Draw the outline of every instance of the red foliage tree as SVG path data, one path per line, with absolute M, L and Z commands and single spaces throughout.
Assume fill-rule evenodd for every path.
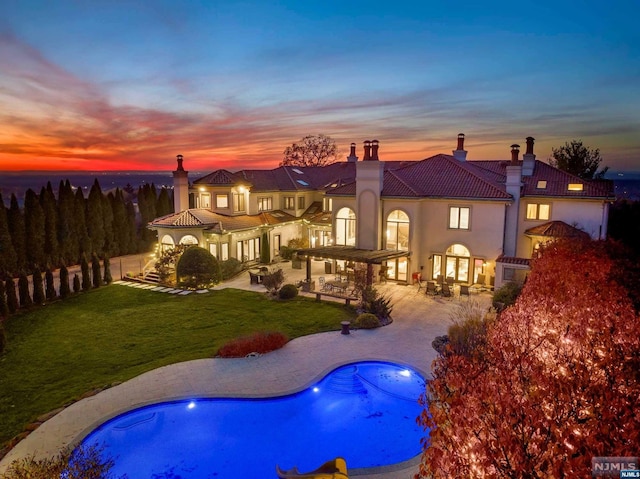
M 628 294 L 602 244 L 557 242 L 547 246 L 536 260 L 522 293 L 515 305 L 503 312 L 488 330 L 485 346 L 478 354 L 461 356 L 449 350 L 434 362 L 432 380 L 423 401 L 428 407 L 418 420 L 423 426 L 432 428 L 424 450 L 419 476 L 439 478 L 461 477 L 532 478 L 590 477 L 592 456 L 636 456 L 640 442 L 640 417 L 637 413 L 640 395 L 640 323 Z

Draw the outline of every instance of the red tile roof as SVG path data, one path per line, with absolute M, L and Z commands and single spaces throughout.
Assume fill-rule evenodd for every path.
M 242 176 L 228 171 L 223 169 L 217 170 L 205 176 L 198 179 L 194 180 L 193 184 L 198 184 L 219 185 L 223 186 L 241 184 L 250 185 Z
M 278 224 L 296 220 L 296 217 L 279 210 L 268 212 L 263 212 L 256 215 L 246 215 L 228 216 L 213 212 L 206 209 L 190 209 L 177 213 L 173 213 L 156 219 L 149 223 L 149 227 L 156 228 L 160 227 L 167 228 L 204 228 L 209 231 L 220 233 L 226 230 L 237 230 L 248 229 L 267 225 Z
M 525 230 L 525 234 L 531 236 L 538 236 L 558 238 L 569 237 L 589 239 L 589 234 L 562 221 L 551 221 Z
M 496 263 L 511 264 L 515 265 L 528 266 L 530 265 L 530 259 L 500 255 L 496 260 Z

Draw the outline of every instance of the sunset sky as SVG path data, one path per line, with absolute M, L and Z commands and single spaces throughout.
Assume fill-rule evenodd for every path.
M 352 141 L 358 143 L 358 155 L 362 157 L 362 140 L 379 139 L 381 160 L 416 160 L 455 149 L 457 133 L 465 133 L 469 159 L 509 159 L 509 146 L 535 136 L 537 159 L 547 159 L 554 147 L 576 138 L 599 150 L 613 170 L 640 170 L 640 3 L 636 0 L 582 0 L 485 2 L 473 1 L 225 0 L 195 1 L 1 0 L 0 5 L 0 170 L 175 170 L 175 155 L 184 154 L 186 170 L 201 170 L 276 167 L 285 147 L 308 134 L 327 134 L 335 139 L 344 158 Z

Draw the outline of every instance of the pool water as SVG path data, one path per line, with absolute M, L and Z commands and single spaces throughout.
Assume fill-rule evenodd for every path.
M 310 388 L 294 395 L 262 399 L 202 399 L 162 403 L 133 410 L 106 422 L 85 438 L 82 445 L 104 445 L 104 453 L 115 459 L 114 476 L 127 475 L 129 479 L 177 479 L 276 478 L 275 464 L 285 470 L 297 466 L 300 471 L 309 471 L 338 456 L 345 457 L 349 469 L 390 465 L 411 459 L 421 452 L 420 439 L 426 434 L 415 421 L 422 409 L 417 401 L 425 389 L 424 379 L 414 371 L 402 366 L 381 362 L 361 362 L 347 365 L 334 370 Z

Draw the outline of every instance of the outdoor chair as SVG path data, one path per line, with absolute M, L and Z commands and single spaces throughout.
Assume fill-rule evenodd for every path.
M 442 289 L 441 293 L 443 297 L 452 297 L 452 293 L 449 285 L 446 281 L 442 286 Z
M 467 296 L 468 301 L 470 298 L 470 292 L 469 285 L 467 285 L 461 284 L 460 287 L 459 297 L 466 296 Z
M 481 290 L 481 291 L 486 289 L 486 278 L 484 274 L 478 274 L 477 279 L 477 281 L 471 286 L 475 289 Z
M 434 296 L 438 294 L 437 286 L 435 282 L 431 281 L 427 281 L 426 289 L 425 294 L 430 295 L 428 294 L 434 295 Z
M 253 273 L 250 271 L 249 270 L 250 280 L 250 284 L 259 284 L 259 277 L 258 275 Z
M 454 278 L 449 276 L 446 279 L 446 283 L 448 284 L 450 288 L 452 288 L 454 284 Z
M 436 279 L 436 283 L 441 286 L 444 282 L 444 276 L 440 274 L 438 274 Z
M 322 276 L 318 278 L 319 286 L 319 287 L 321 291 L 325 291 L 327 290 L 327 286 L 325 281 L 325 277 Z

